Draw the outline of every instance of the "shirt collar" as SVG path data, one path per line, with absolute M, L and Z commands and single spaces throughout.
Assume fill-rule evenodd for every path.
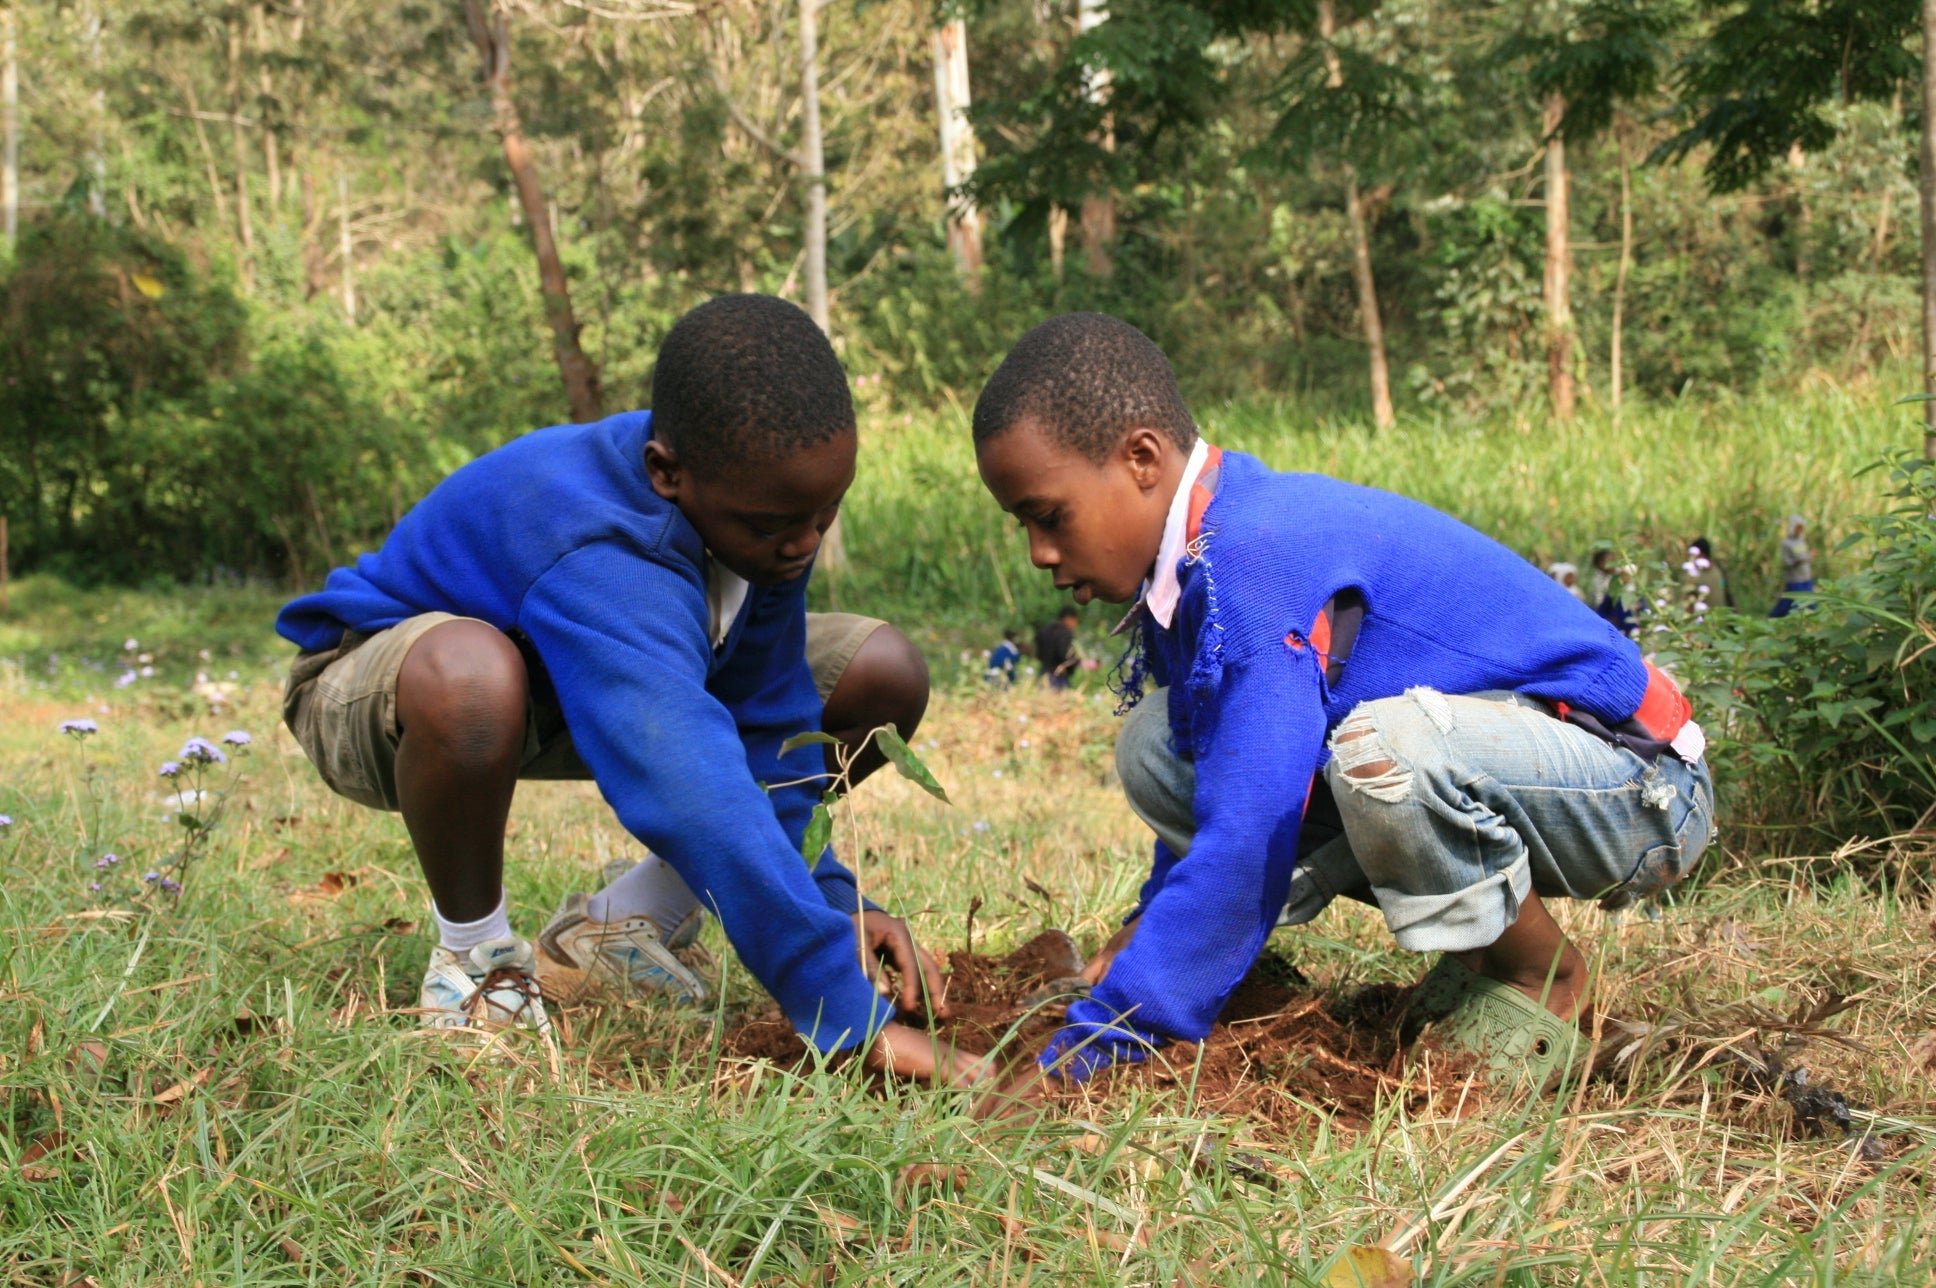
M 724 644 L 748 596 L 750 583 L 729 570 L 715 558 L 709 557 L 708 588 L 709 629 L 712 637 L 712 646 L 716 651 Z
M 1170 505 L 1152 578 L 1145 583 L 1142 600 L 1159 626 L 1167 629 L 1171 626 L 1181 594 L 1178 566 L 1186 551 L 1188 540 L 1187 530 L 1192 490 L 1209 459 L 1210 447 L 1206 439 L 1199 436 L 1190 454 Z

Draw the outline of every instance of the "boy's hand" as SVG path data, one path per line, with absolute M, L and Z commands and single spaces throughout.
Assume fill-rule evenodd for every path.
M 936 1019 L 947 1019 L 952 1014 L 946 1002 L 940 966 L 932 956 L 917 944 L 905 922 L 882 912 L 870 910 L 853 916 L 862 950 L 863 968 L 877 987 L 881 986 L 880 965 L 884 960 L 899 975 L 899 993 L 892 996 L 903 1012 L 918 1014 L 926 1007 Z
M 934 1034 L 895 1021 L 882 1026 L 863 1057 L 863 1066 L 871 1071 L 894 1077 L 910 1078 L 927 1084 L 969 1088 L 981 1083 L 992 1067 L 985 1058 L 958 1051 Z
M 1140 918 L 1126 924 L 1113 935 L 1087 964 L 1079 974 L 1093 986 L 1100 984 L 1107 973 L 1114 958 L 1133 938 L 1140 923 Z

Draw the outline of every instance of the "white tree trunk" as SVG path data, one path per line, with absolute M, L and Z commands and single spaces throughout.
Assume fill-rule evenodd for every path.
M 5 135 L 0 140 L 0 229 L 10 250 L 15 243 L 18 232 L 19 195 L 19 136 L 17 32 L 15 6 L 10 2 L 0 16 L 0 134 Z
M 356 320 L 356 300 L 347 172 L 338 163 L 337 182 L 339 206 L 339 255 L 341 266 L 341 300 L 347 321 L 353 326 Z
M 801 167 L 806 188 L 806 224 L 804 234 L 804 271 L 808 313 L 823 331 L 830 331 L 826 256 L 827 250 L 827 200 L 822 131 L 819 106 L 817 16 L 818 0 L 798 0 L 802 107 Z
M 1087 193 L 1083 201 L 1080 218 L 1088 270 L 1096 277 L 1109 277 L 1113 272 L 1113 258 L 1111 250 L 1116 234 L 1116 207 L 1113 191 Z M 1109 19 L 1108 0 L 1078 0 L 1078 33 L 1087 33 Z M 1086 92 L 1091 102 L 1101 104 L 1107 96 L 1112 77 L 1106 69 L 1090 69 L 1086 78 Z M 1101 142 L 1105 150 L 1114 151 L 1113 127 L 1106 127 Z
M 1922 13 L 1923 44 L 1925 49 L 1922 86 L 1923 113 L 1921 128 L 1919 188 L 1922 264 L 1924 376 L 1925 394 L 1936 394 L 1936 55 L 1936 0 L 1923 0 Z M 1936 402 L 1925 402 L 1924 458 L 1936 461 Z
M 1546 104 L 1543 121 L 1546 136 L 1545 177 L 1545 257 L 1543 291 L 1546 315 L 1549 394 L 1553 413 L 1559 421 L 1571 421 L 1576 410 L 1573 371 L 1573 327 L 1570 309 L 1570 222 L 1565 147 L 1558 130 L 1564 115 L 1565 100 L 1555 94 Z
M 931 37 L 943 179 L 946 196 L 948 240 L 962 274 L 973 276 L 983 263 L 981 216 L 972 199 L 956 191 L 976 173 L 976 137 L 966 114 L 971 102 L 965 20 L 957 19 L 934 27 Z

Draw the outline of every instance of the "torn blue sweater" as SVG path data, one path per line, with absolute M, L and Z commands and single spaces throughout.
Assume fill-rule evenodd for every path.
M 1175 743 L 1196 760 L 1196 832 L 1188 855 L 1179 859 L 1159 843 L 1136 934 L 1092 996 L 1070 1007 L 1068 1025 L 1043 1055 L 1045 1065 L 1078 1049 L 1070 1067 L 1079 1075 L 1114 1058 L 1135 1058 L 1147 1042 L 1202 1039 L 1264 945 L 1288 894 L 1309 787 L 1326 758 L 1327 736 L 1358 704 L 1424 686 L 1455 695 L 1506 689 L 1572 704 L 1616 725 L 1638 709 L 1649 680 L 1637 647 L 1542 571 L 1500 543 L 1421 502 L 1318 475 L 1275 473 L 1251 456 L 1227 452 L 1197 540 L 1179 566 L 1181 601 L 1169 630 L 1142 618 L 1143 661 L 1151 681 L 1169 686 L 1169 715 Z M 1322 606 L 1339 592 L 1356 588 L 1366 612 L 1334 690 L 1309 636 Z
M 826 1050 L 857 1044 L 893 1015 L 860 970 L 851 915 L 858 906 L 854 877 L 827 853 L 810 873 L 799 850 L 818 789 L 813 783 L 765 790 L 761 785 L 808 778 L 825 770 L 817 745 L 779 755 L 782 740 L 820 725 L 822 708 L 805 655 L 805 576 L 777 586 L 753 586 L 722 647 L 712 648 L 707 597 L 708 557 L 696 529 L 649 485 L 642 452 L 652 433 L 650 412 L 631 412 L 590 424 L 543 428 L 479 458 L 450 475 L 401 520 L 380 550 L 330 574 L 322 591 L 288 603 L 277 620 L 278 632 L 306 650 L 334 647 L 345 631 L 372 632 L 432 610 L 472 617 L 527 637 L 548 673 L 577 750 L 624 827 L 670 863 L 721 921 L 738 954 L 802 1033 Z

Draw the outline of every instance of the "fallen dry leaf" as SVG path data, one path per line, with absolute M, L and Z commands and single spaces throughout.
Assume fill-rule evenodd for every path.
M 1332 1264 L 1324 1279 L 1325 1288 L 1410 1288 L 1416 1281 L 1410 1262 L 1379 1246 L 1352 1245 Z
M 212 1071 L 204 1069 L 156 1094 L 152 1102 L 159 1105 L 171 1104 L 181 1100 L 193 1090 L 208 1083 Z
M 79 1076 L 97 1076 L 105 1069 L 109 1059 L 109 1050 L 105 1043 L 95 1040 L 79 1042 L 70 1052 L 67 1061 L 70 1072 Z
M 31 1182 L 45 1182 L 56 1178 L 60 1174 L 56 1167 L 44 1165 L 40 1161 L 68 1145 L 65 1131 L 55 1130 L 31 1143 L 23 1152 L 19 1160 L 18 1171 L 22 1179 Z
M 969 1178 L 967 1167 L 934 1163 L 909 1164 L 901 1169 L 898 1179 L 898 1189 L 901 1194 L 923 1187 L 959 1192 L 966 1187 Z

